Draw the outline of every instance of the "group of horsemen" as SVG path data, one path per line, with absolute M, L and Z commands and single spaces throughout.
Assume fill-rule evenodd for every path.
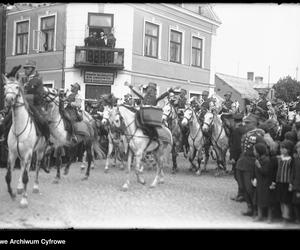
M 221 116 L 226 134 L 230 138 L 231 129 L 236 118 L 245 117 L 250 113 L 255 113 L 259 118 L 259 120 L 264 121 L 271 118 L 281 121 L 287 120 L 287 113 L 282 103 L 279 105 L 273 105 L 266 97 L 266 93 L 261 92 L 259 100 L 253 101 L 245 100 L 246 108 L 243 113 L 239 112 L 239 106 L 237 102 L 231 100 L 232 93 L 228 92 L 224 95 L 225 99 L 218 110 L 218 112 Z M 45 118 L 44 108 L 45 108 L 44 98 L 46 94 L 42 79 L 36 69 L 36 62 L 28 60 L 23 67 L 25 76 L 21 78 L 21 82 L 24 88 L 25 97 L 29 105 L 29 110 L 34 118 L 39 133 L 49 139 L 50 133 L 48 122 Z M 126 81 L 125 84 L 139 98 L 140 106 L 157 106 L 160 101 L 167 97 L 169 103 L 173 106 L 178 115 L 179 121 L 183 119 L 183 113 L 187 106 L 187 90 L 180 88 L 171 88 L 157 98 L 157 87 L 155 83 L 149 83 L 146 88 L 145 94 L 141 93 Z M 66 127 L 69 133 L 69 139 L 75 142 L 77 141 L 74 129 L 74 123 L 83 119 L 80 114 L 81 100 L 78 94 L 81 86 L 77 83 L 71 85 L 71 93 L 67 94 L 62 89 L 59 93 L 60 99 L 60 110 L 63 116 L 66 120 Z M 194 109 L 200 124 L 203 124 L 204 116 L 206 112 L 215 108 L 216 99 L 213 97 L 209 97 L 209 91 L 203 91 L 201 97 L 192 97 L 190 101 L 190 106 Z M 3 117 L 0 121 L 0 132 L 1 134 L 0 141 L 5 141 L 8 135 L 12 120 L 11 110 L 6 107 L 1 113 Z M 182 148 L 185 153 L 188 148 L 188 142 L 187 140 L 189 131 L 185 128 L 181 127 L 183 135 Z M 151 140 L 155 140 L 157 136 L 155 129 L 145 126 L 145 131 Z M 124 104 L 131 106 L 135 106 L 134 100 L 132 94 L 128 94 L 124 96 Z M 22 67 L 20 66 L 14 67 L 10 73 L 5 76 L 8 78 L 12 77 L 14 78 L 18 75 L 17 71 Z M 99 105 L 96 105 L 94 111 L 100 108 L 101 105 L 105 104 L 105 99 L 100 98 Z M 300 102 L 293 108 L 300 112 Z

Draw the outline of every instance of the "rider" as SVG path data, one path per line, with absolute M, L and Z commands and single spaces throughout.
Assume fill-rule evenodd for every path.
M 46 119 L 44 115 L 43 108 L 43 98 L 44 92 L 42 79 L 36 70 L 36 62 L 28 59 L 23 67 L 25 72 L 25 77 L 21 77 L 21 82 L 24 87 L 24 96 L 29 105 L 29 111 L 32 115 L 36 126 L 43 136 L 48 140 L 50 136 L 50 130 Z M 5 119 L 5 123 L 13 118 L 10 111 Z M 2 137 L 0 140 L 4 139 Z M 9 129 L 8 127 L 5 129 Z
M 71 93 L 65 98 L 61 96 L 60 101 L 62 102 L 66 102 L 67 104 L 66 108 L 62 110 L 62 103 L 60 103 L 61 110 L 63 114 L 63 116 L 67 119 L 69 123 L 67 127 L 71 140 L 75 143 L 77 142 L 77 138 L 75 134 L 74 123 L 77 122 L 81 121 L 82 119 L 78 113 L 80 108 L 81 108 L 81 100 L 79 97 L 78 93 L 80 89 L 80 85 L 76 82 L 75 84 L 71 84 Z M 61 91 L 61 95 L 64 93 L 62 92 Z
M 124 95 L 124 104 L 131 106 L 134 106 L 134 100 L 131 94 L 127 93 L 129 94 Z
M 204 117 L 205 115 L 210 108 L 210 104 L 211 100 L 208 96 L 209 96 L 209 92 L 205 90 L 204 92 L 203 90 L 201 97 L 202 95 L 202 98 L 200 102 L 200 113 L 199 118 L 202 123 L 204 119 Z
M 264 120 L 267 120 L 268 118 L 268 114 L 267 109 L 268 111 L 267 104 L 268 101 L 266 97 L 267 95 L 267 93 L 263 91 L 260 91 L 259 94 L 259 99 L 257 104 L 256 107 L 257 112 L 256 113 L 258 116 Z
M 134 93 L 141 99 L 142 105 L 146 105 L 157 106 L 158 102 L 163 99 L 169 95 L 169 93 L 173 92 L 173 89 L 171 88 L 167 91 L 162 94 L 158 97 L 156 97 L 157 90 L 156 88 L 156 84 L 151 82 L 150 82 L 146 88 L 146 92 L 144 96 L 137 91 L 133 89 L 133 85 L 128 83 L 129 82 L 125 82 L 125 85 L 129 87 L 133 92 Z M 156 129 L 152 129 L 154 128 L 151 126 L 145 126 L 146 130 L 145 132 L 148 134 L 151 140 L 157 140 L 158 135 Z

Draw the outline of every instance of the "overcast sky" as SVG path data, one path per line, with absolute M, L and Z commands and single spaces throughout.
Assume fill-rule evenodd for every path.
M 253 71 L 255 76 L 263 76 L 264 82 L 268 82 L 268 68 L 270 64 L 270 82 L 277 82 L 279 78 L 289 75 L 293 78 L 296 78 L 296 67 L 299 66 L 298 75 L 298 81 L 300 81 L 300 4 L 286 4 L 280 5 L 268 3 L 270 4 L 217 4 L 213 5 L 214 10 L 222 22 L 221 26 L 217 29 L 217 34 L 215 38 L 215 49 L 213 57 L 215 65 L 215 72 L 228 74 L 247 78 L 247 71 Z

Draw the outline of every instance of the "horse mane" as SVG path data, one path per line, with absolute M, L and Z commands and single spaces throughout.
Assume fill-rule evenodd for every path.
M 137 113 L 139 111 L 137 109 L 131 106 L 125 104 L 122 104 L 118 106 L 122 106 L 126 108 L 134 113 Z
M 29 105 L 25 97 L 24 88 L 20 83 L 18 83 L 19 85 L 20 92 L 22 96 L 23 100 L 26 110 L 30 110 Z

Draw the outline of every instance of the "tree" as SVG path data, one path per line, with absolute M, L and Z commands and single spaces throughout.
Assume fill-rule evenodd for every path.
M 300 93 L 300 82 L 297 81 L 289 76 L 286 77 L 278 79 L 280 80 L 273 86 L 273 87 L 275 91 L 275 97 L 278 98 L 279 98 L 286 102 L 296 101 L 298 95 L 299 97 Z

